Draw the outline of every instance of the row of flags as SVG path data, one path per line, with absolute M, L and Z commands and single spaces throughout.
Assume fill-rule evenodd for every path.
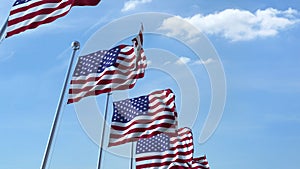
M 137 142 L 136 147 L 136 169 L 210 169 L 205 155 L 204 156 L 193 158 L 194 150 L 193 137 L 191 129 L 187 128 L 182 128 L 178 129 L 178 118 L 175 102 L 175 95 L 171 89 L 155 91 L 147 95 L 137 97 L 113 102 L 113 111 L 109 139 L 109 147 L 121 145 L 130 142 Z M 120 45 L 108 50 L 102 50 L 79 57 L 78 61 L 73 74 L 70 86 L 68 103 L 70 104 L 79 101 L 88 96 L 95 96 L 104 93 L 109 93 L 116 90 L 123 90 L 130 89 L 134 87 L 138 79 L 143 78 L 147 64 L 146 56 L 142 47 L 143 43 L 143 24 L 139 33 L 136 37 L 132 39 L 133 45 Z
M 137 141 L 136 148 L 136 169 L 209 169 L 209 165 L 205 156 L 194 158 L 194 148 L 192 131 L 188 128 L 182 128 L 178 129 L 178 124 L 177 113 L 175 103 L 175 96 L 171 89 L 155 91 L 147 95 L 129 99 L 113 102 L 113 106 L 114 110 L 112 118 L 109 142 L 109 147 Z M 144 77 L 147 61 L 142 47 L 143 43 L 143 26 L 141 26 L 140 32 L 136 37 L 132 39 L 133 45 L 120 45 L 108 50 L 101 50 L 79 57 L 70 83 L 68 104 L 78 102 L 82 99 L 89 96 L 95 96 L 104 93 L 109 93 L 116 90 L 124 90 L 133 88 L 136 84 L 137 80 Z M 12 7 L 6 22 L 0 30 L 0 41 L 11 36 L 21 33 L 29 29 L 33 29 L 43 24 L 49 23 L 67 14 L 73 6 L 96 6 L 101 0 L 16 0 Z

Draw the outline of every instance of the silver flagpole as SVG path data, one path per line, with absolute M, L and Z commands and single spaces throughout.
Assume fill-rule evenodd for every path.
M 78 41 L 74 41 L 72 44 L 73 52 L 70 61 L 68 69 L 66 75 L 63 88 L 61 92 L 61 93 L 56 111 L 56 112 L 52 126 L 48 141 L 46 149 L 44 155 L 41 167 L 41 169 L 46 169 L 47 164 L 53 140 L 56 130 L 59 118 L 60 118 L 61 109 L 63 102 L 68 81 L 69 81 L 70 72 L 73 64 L 74 58 L 76 51 L 80 49 L 80 44 Z
M 131 161 L 130 168 L 133 169 L 134 157 L 134 142 L 132 142 L 131 147 Z
M 107 93 L 106 105 L 105 109 L 104 120 L 102 128 L 102 133 L 101 142 L 99 146 L 99 156 L 97 169 L 101 169 L 101 163 L 102 159 L 103 149 L 104 138 L 106 125 L 107 117 L 108 105 L 109 101 L 109 97 L 111 94 L 112 93 Z

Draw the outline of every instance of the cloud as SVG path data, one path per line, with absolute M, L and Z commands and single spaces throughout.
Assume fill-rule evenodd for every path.
M 186 57 L 180 57 L 176 62 L 176 64 L 181 65 L 189 63 L 191 60 L 190 58 Z
M 178 37 L 183 39 L 187 41 L 188 42 L 193 42 L 197 39 L 199 32 L 199 30 L 198 30 L 193 27 L 192 27 L 191 23 L 185 21 L 179 16 L 176 16 L 172 17 L 165 19 L 161 25 L 157 30 L 166 32 L 166 35 L 172 37 Z
M 152 2 L 152 0 L 130 0 L 126 2 L 125 2 L 124 6 L 121 11 L 124 12 L 128 11 L 133 10 L 139 5 Z
M 208 60 L 199 60 L 194 62 L 193 64 L 201 65 L 205 65 L 215 62 L 215 60 L 211 58 L 206 59 Z
M 187 57 L 180 57 L 176 60 L 175 64 L 178 65 L 182 65 L 190 63 L 192 65 L 205 65 L 215 62 L 215 60 L 211 58 L 209 58 L 206 60 L 197 60 L 195 61 Z M 168 61 L 164 63 L 164 65 L 171 64 L 171 63 L 172 62 Z
M 245 10 L 235 9 L 228 9 L 212 14 L 205 15 L 197 14 L 191 17 L 183 18 L 178 16 L 165 19 L 161 26 L 158 30 L 163 30 L 168 31 L 167 35 L 172 36 L 179 36 L 191 39 L 197 35 L 197 31 L 192 31 L 191 25 L 190 27 L 188 23 L 190 23 L 197 27 L 201 32 L 211 35 L 215 35 L 220 36 L 232 41 L 244 41 L 259 38 L 271 37 L 277 35 L 281 31 L 299 22 L 299 18 L 296 17 L 299 16 L 299 12 L 297 10 L 290 8 L 284 11 L 279 10 L 272 8 L 268 8 L 264 10 L 259 9 L 253 13 L 249 11 Z M 178 21 L 178 18 L 184 19 L 184 20 L 189 22 L 185 24 Z

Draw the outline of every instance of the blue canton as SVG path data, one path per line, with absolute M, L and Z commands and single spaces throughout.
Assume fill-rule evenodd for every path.
M 136 150 L 136 154 L 138 154 L 150 152 L 163 152 L 170 149 L 170 137 L 167 135 L 163 133 L 159 134 L 158 134 L 150 138 L 146 138 L 140 139 L 137 143 Z
M 102 50 L 92 53 L 91 54 L 79 57 L 73 76 L 75 77 L 82 76 L 87 76 L 88 74 L 95 73 L 100 73 L 104 71 L 107 67 L 113 66 L 116 62 L 118 56 L 120 52 L 120 48 L 119 47 L 115 47 L 115 48 L 108 50 Z
M 117 122 L 126 123 L 130 121 L 137 116 L 147 114 L 149 107 L 149 100 L 148 96 L 142 96 L 140 97 L 131 99 L 121 100 L 123 101 L 114 102 L 113 107 L 114 105 L 114 113 L 112 119 L 113 122 Z
M 17 0 L 14 4 L 13 6 L 15 6 L 26 3 L 32 0 Z

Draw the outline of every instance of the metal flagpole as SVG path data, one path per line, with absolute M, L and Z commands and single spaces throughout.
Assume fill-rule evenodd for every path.
M 65 94 L 65 92 L 69 79 L 71 68 L 73 64 L 74 58 L 76 51 L 80 49 L 80 44 L 78 41 L 74 41 L 72 44 L 73 52 L 70 61 L 68 69 L 66 75 L 63 88 L 61 92 L 61 93 L 56 111 L 56 112 L 52 126 L 48 141 L 41 167 L 41 169 L 46 169 L 47 164 L 49 156 L 49 152 L 50 153 L 53 140 L 56 130 L 61 111 L 62 106 Z
M 102 133 L 101 142 L 99 146 L 99 156 L 97 169 L 101 169 L 101 163 L 102 159 L 103 149 L 104 137 L 106 125 L 107 117 L 108 105 L 109 101 L 109 97 L 111 94 L 112 93 L 107 93 L 106 105 L 105 110 L 103 125 L 102 129 Z
M 130 168 L 133 169 L 134 157 L 133 153 L 134 155 L 134 142 L 132 142 L 131 147 L 131 163 Z

